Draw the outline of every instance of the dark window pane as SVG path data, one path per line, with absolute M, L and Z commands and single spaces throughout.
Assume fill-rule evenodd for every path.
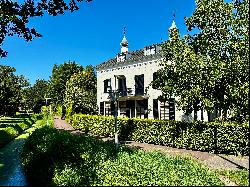
M 153 75 L 153 80 L 154 82 L 157 78 L 157 72 L 154 72 Z
M 104 102 L 100 102 L 100 114 L 103 115 L 104 115 Z
M 120 93 L 121 96 L 126 96 L 127 95 L 127 91 L 125 90 L 127 90 L 126 85 L 126 79 L 118 79 L 118 89 Z
M 135 95 L 144 95 L 144 74 L 140 75 L 135 75 Z
M 108 79 L 104 80 L 104 93 L 108 93 L 111 88 L 111 79 Z
M 154 119 L 159 119 L 158 105 L 158 100 L 157 99 L 153 99 L 153 113 Z

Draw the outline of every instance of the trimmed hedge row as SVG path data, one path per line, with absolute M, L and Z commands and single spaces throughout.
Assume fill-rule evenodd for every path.
M 4 118 L 0 120 L 0 147 L 2 147 L 8 143 L 23 132 L 23 131 L 27 129 L 36 121 L 41 117 L 38 115 L 32 115 L 31 117 L 27 118 Z
M 219 153 L 239 155 L 249 155 L 249 126 L 245 124 L 222 123 L 214 122 L 204 122 L 198 121 L 191 123 L 180 121 L 166 121 L 146 119 L 138 119 L 134 118 L 130 119 L 126 118 L 118 118 L 117 121 L 119 136 L 120 140 L 132 140 L 142 142 L 181 148 Z M 74 114 L 71 119 L 71 124 L 75 129 L 79 129 L 88 133 L 99 136 L 105 136 L 114 137 L 114 118 L 111 117 L 92 115 Z

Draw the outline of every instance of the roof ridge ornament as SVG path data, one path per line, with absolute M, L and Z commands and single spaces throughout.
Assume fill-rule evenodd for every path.
M 176 29 L 177 29 L 176 22 L 175 24 L 176 11 L 174 9 L 173 14 L 172 24 L 171 27 L 170 26 L 169 30 Z
M 126 28 L 124 25 L 123 29 L 123 33 L 124 35 L 122 40 L 120 44 L 121 46 L 121 53 L 127 53 L 128 51 L 128 42 L 126 38 Z

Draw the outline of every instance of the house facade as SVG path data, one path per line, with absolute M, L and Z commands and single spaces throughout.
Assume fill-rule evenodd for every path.
M 160 90 L 153 89 L 150 84 L 156 77 L 156 71 L 161 68 L 160 63 L 163 59 L 161 51 L 161 46 L 158 44 L 154 44 L 135 51 L 128 51 L 128 43 L 124 32 L 124 36 L 120 44 L 121 46 L 121 52 L 115 57 L 96 66 L 97 72 L 97 101 L 99 109 L 99 114 L 107 116 L 114 115 L 114 110 L 115 106 L 111 96 L 112 91 L 119 91 L 119 95 L 117 105 L 118 117 L 139 118 L 143 118 L 167 120 L 192 120 L 194 114 L 185 115 L 183 111 L 176 108 L 175 104 L 176 98 L 170 98 L 164 102 L 157 99 L 161 94 Z M 207 121 L 207 113 L 204 111 L 198 111 L 198 120 L 202 120 Z M 174 21 L 173 22 L 170 28 L 176 27 Z

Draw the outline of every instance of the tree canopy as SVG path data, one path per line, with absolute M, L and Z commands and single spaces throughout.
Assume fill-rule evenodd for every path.
M 46 81 L 43 79 L 39 80 L 39 78 L 32 87 L 30 87 L 23 89 L 23 101 L 22 99 L 23 106 L 26 109 L 31 110 L 35 113 L 39 113 L 41 111 L 41 107 L 45 105 L 45 96 L 47 95 L 48 91 L 48 81 Z
M 96 75 L 92 66 L 87 66 L 82 72 L 76 73 L 67 81 L 65 95 L 64 101 L 66 108 L 72 108 L 72 112 L 74 113 L 91 114 L 96 114 L 98 110 L 97 109 L 97 80 Z
M 33 38 L 43 36 L 37 32 L 35 28 L 30 28 L 28 24 L 31 17 L 41 17 L 46 13 L 53 16 L 57 16 L 59 14 L 64 14 L 67 10 L 72 12 L 79 9 L 77 2 L 81 2 L 84 0 L 37 0 L 39 1 L 31 0 L 24 0 L 23 2 L 12 0 L 0 0 L 0 57 L 6 57 L 7 52 L 2 49 L 2 45 L 6 37 L 7 36 L 11 36 L 16 35 L 23 38 L 27 41 L 31 41 Z M 85 0 L 85 2 L 89 2 L 93 0 Z
M 0 111 L 0 115 L 7 115 L 5 116 L 14 115 L 18 110 L 22 97 L 21 92 L 22 94 L 22 88 L 27 87 L 29 84 L 27 80 L 21 75 L 16 75 L 14 74 L 16 70 L 15 68 L 8 66 L 0 65 Z
M 188 113 L 202 108 L 211 111 L 215 109 L 224 111 L 224 118 L 226 115 L 226 111 L 230 110 L 235 117 L 240 118 L 247 118 L 249 110 L 248 104 L 249 86 L 249 54 L 249 0 L 237 0 L 229 2 L 224 2 L 224 0 L 196 0 L 197 6 L 193 14 L 190 18 L 185 18 L 188 31 L 197 29 L 199 33 L 185 36 L 181 39 L 177 28 L 170 30 L 170 39 L 162 45 L 164 57 L 163 68 L 158 71 L 159 77 L 153 84 L 153 87 L 162 90 L 162 97 L 168 98 L 172 96 L 181 97 L 176 104 Z
M 57 65 L 55 64 L 52 71 L 52 75 L 50 76 L 49 85 L 49 93 L 48 93 L 52 100 L 55 104 L 56 105 L 60 103 L 61 104 L 63 103 L 65 95 L 66 85 L 67 82 L 73 74 L 83 71 L 84 69 L 81 65 L 77 64 L 74 60 L 73 62 L 69 61 L 70 62 L 66 62 L 63 64 Z

